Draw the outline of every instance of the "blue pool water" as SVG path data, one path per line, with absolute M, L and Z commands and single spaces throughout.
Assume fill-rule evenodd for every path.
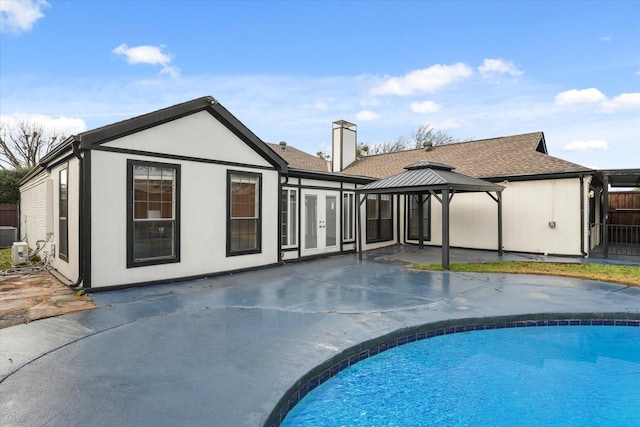
M 640 327 L 568 326 L 490 330 L 439 336 L 394 348 L 355 364 L 314 389 L 291 410 L 281 425 L 286 426 L 588 426 L 640 426 Z

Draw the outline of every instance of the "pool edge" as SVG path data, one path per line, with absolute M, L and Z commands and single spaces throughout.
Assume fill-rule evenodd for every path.
M 338 373 L 354 364 L 392 348 L 409 343 L 443 335 L 482 330 L 529 327 L 578 326 L 623 326 L 640 327 L 640 313 L 625 312 L 607 313 L 542 313 L 456 319 L 433 322 L 399 329 L 375 338 L 361 342 L 344 350 L 315 367 L 300 378 L 287 390 L 264 423 L 264 427 L 279 427 L 291 409 L 311 391 Z

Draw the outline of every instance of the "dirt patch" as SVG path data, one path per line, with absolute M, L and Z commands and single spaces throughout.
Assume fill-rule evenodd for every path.
M 0 329 L 49 317 L 97 308 L 87 295 L 77 296 L 74 291 L 47 272 L 43 271 L 35 274 L 14 275 L 0 276 Z

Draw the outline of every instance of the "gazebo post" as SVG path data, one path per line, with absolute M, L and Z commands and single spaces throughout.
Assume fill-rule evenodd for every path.
M 361 193 L 358 193 L 358 200 L 356 216 L 358 243 L 358 253 L 359 261 L 362 261 L 363 255 L 362 241 L 361 224 L 362 223 L 361 216 L 361 208 L 364 200 L 366 200 L 366 195 L 363 200 Z
M 424 233 L 423 220 L 424 216 L 423 209 L 423 195 L 421 192 L 418 196 L 418 204 L 419 208 L 418 219 L 419 223 L 418 227 L 419 239 L 419 248 L 423 250 L 424 244 Z
M 503 232 L 502 225 L 502 192 L 498 191 L 500 192 L 496 192 L 497 197 L 498 201 L 498 253 L 500 256 L 503 255 L 503 242 L 502 244 L 503 237 L 502 230 Z
M 608 254 L 609 250 L 608 246 L 609 236 L 608 224 L 609 196 L 609 178 L 608 174 L 604 173 L 603 176 L 603 222 L 602 220 L 603 226 L 602 237 L 604 241 L 600 243 L 603 244 L 603 252 L 604 258 L 608 258 Z
M 449 193 L 449 189 L 442 189 L 442 201 L 441 199 L 442 206 L 442 266 L 443 270 L 449 270 L 449 206 L 450 200 Z

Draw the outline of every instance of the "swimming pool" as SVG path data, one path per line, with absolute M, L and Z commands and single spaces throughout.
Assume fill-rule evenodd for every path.
M 596 326 L 576 326 L 504 328 L 439 336 L 396 347 L 367 358 L 341 371 L 312 390 L 294 406 L 282 422 L 281 426 L 345 426 L 520 425 L 640 425 L 640 328 L 631 326 L 610 327 Z

